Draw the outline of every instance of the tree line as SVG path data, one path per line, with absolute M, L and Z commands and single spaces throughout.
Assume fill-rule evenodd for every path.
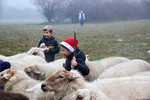
M 53 20 L 60 22 L 64 21 L 64 19 L 71 19 L 69 20 L 73 23 L 77 23 L 78 21 L 78 16 L 80 11 L 83 10 L 85 14 L 86 20 L 86 22 L 104 22 L 122 20 L 143 19 L 149 19 L 150 17 L 150 1 L 146 0 L 32 0 L 33 3 L 39 8 L 43 15 L 47 20 L 49 22 L 51 22 Z

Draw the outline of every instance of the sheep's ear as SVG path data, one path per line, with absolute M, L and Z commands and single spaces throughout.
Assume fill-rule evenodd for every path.
M 4 79 L 9 80 L 11 76 L 11 74 L 4 74 L 3 77 Z
M 13 76 L 16 72 L 17 71 L 12 71 L 11 75 Z
M 13 71 L 9 69 L 9 71 L 8 69 L 6 75 L 5 73 L 3 77 L 7 80 L 11 78 L 16 72 L 17 71 Z
M 37 66 L 32 67 L 33 69 L 32 68 L 33 72 L 33 73 L 37 74 L 41 74 L 40 70 L 39 72 Z
M 36 70 L 34 70 L 33 73 L 37 74 L 41 74 L 41 72 Z
M 78 77 L 73 73 L 69 72 L 68 75 L 67 75 L 69 80 L 73 80 L 77 78 L 80 78 Z
M 27 73 L 31 73 L 31 71 L 30 67 L 27 67 L 23 70 Z

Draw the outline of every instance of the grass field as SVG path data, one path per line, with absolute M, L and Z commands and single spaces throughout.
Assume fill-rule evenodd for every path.
M 79 40 L 79 44 L 78 47 L 88 55 L 89 55 L 91 61 L 92 60 L 96 60 L 107 57 L 112 56 L 122 56 L 127 57 L 131 59 L 142 59 L 147 61 L 150 62 L 150 56 L 147 52 L 150 48 L 150 20 L 140 20 L 136 21 L 122 21 L 118 22 L 102 23 L 89 24 L 87 23 L 82 27 L 78 24 L 62 24 L 60 25 L 56 24 L 52 24 L 53 28 L 54 36 L 58 41 L 59 43 L 64 39 L 68 37 L 73 37 L 73 33 L 75 29 L 77 33 L 77 39 Z M 20 24 L 15 22 L 10 24 L 8 23 L 4 24 L 4 21 L 0 26 L 0 54 L 7 56 L 13 55 L 24 52 L 28 51 L 31 47 L 33 47 L 37 46 L 39 41 L 42 37 L 42 29 L 45 25 L 44 24 L 36 23 L 22 23 Z M 63 57 L 61 53 L 60 53 L 56 55 L 56 59 L 61 58 Z

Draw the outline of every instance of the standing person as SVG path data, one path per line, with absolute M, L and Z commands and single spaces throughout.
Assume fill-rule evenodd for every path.
M 81 13 L 80 11 L 79 16 L 80 25 L 83 26 L 85 18 L 85 15 L 81 9 Z
M 11 65 L 9 62 L 5 61 L 0 61 L 0 72 L 1 72 L 7 69 L 10 69 Z M 0 86 L 0 90 L 4 90 L 4 87 L 2 86 Z
M 73 69 L 77 70 L 84 76 L 88 75 L 90 70 L 89 69 L 87 65 L 85 63 L 86 58 L 84 53 L 77 47 L 78 45 L 78 41 L 76 38 L 76 53 L 75 57 L 76 59 L 77 60 L 73 59 L 74 53 L 74 38 L 69 37 L 65 39 L 60 43 L 62 50 L 62 54 L 66 57 L 66 61 L 64 66 L 67 71 L 70 71 L 71 69 L 71 67 L 72 65 Z
M 57 41 L 52 35 L 53 35 L 53 31 L 52 26 L 47 25 L 47 27 L 46 25 L 43 29 L 44 33 L 43 32 L 43 37 L 40 41 L 38 45 L 38 47 L 42 44 L 40 43 L 45 43 L 45 44 L 49 49 L 50 50 L 45 50 L 44 52 L 46 61 L 49 62 L 56 60 L 55 59 L 55 54 L 59 52 L 60 50 L 59 45 Z

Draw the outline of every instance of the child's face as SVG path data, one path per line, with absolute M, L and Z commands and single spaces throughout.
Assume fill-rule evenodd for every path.
M 62 51 L 61 49 L 62 52 L 61 52 L 66 58 L 73 53 L 65 47 L 63 46 L 61 46 Z
M 43 36 L 47 39 L 49 39 L 52 35 L 53 34 L 48 31 L 44 31 Z

